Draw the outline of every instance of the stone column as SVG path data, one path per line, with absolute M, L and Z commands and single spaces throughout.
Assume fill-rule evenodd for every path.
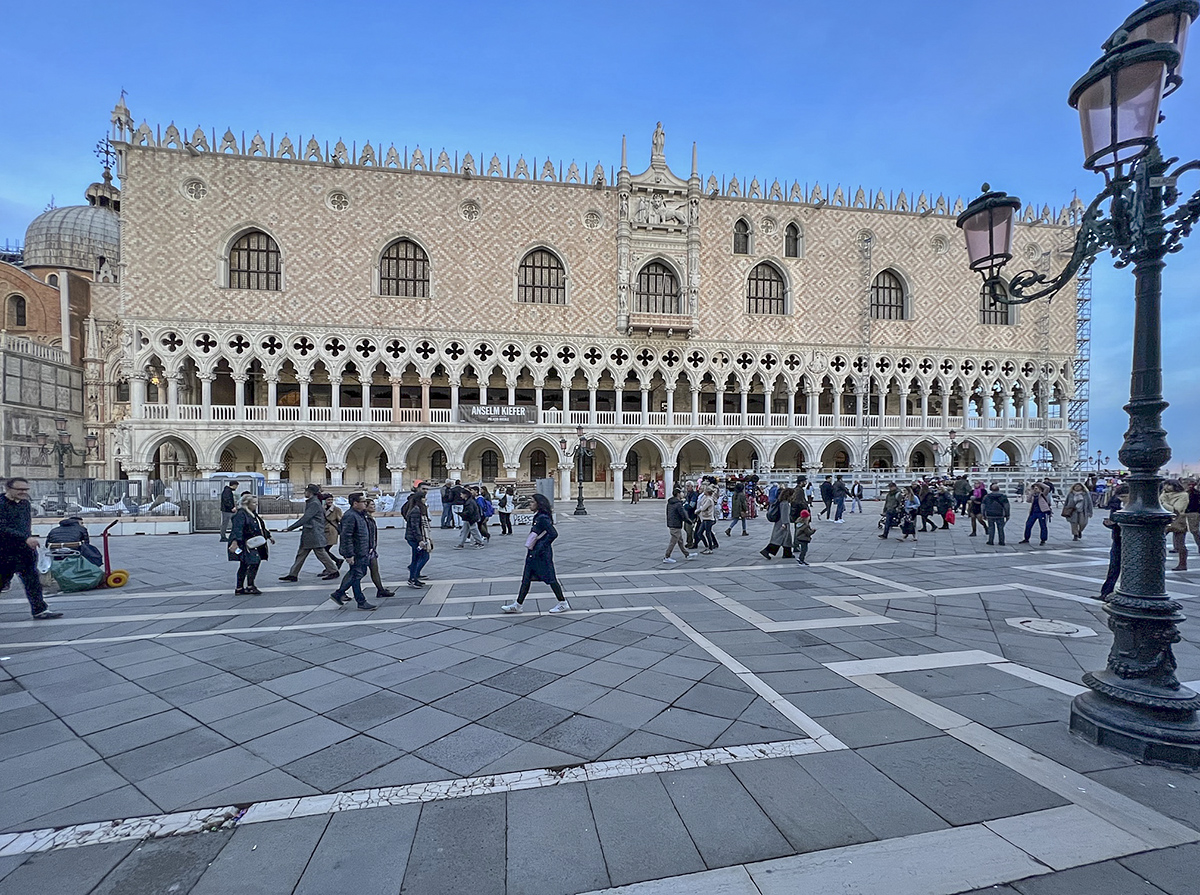
M 400 422 L 401 416 L 401 393 L 400 388 L 402 380 L 397 377 L 389 377 L 389 383 L 391 387 L 392 422 L 396 423 Z
M 817 427 L 819 419 L 819 399 L 820 393 L 819 389 L 809 389 L 806 393 L 806 413 L 808 417 L 808 423 L 809 427 Z
M 371 389 L 372 379 L 368 378 L 359 378 L 361 390 L 361 405 L 363 413 L 363 423 L 370 422 L 370 411 Z
M 1001 411 L 1002 424 L 1004 429 L 1008 429 L 1008 421 L 1010 417 L 1011 395 L 1009 391 L 1001 391 L 1002 404 Z
M 691 391 L 691 428 L 698 429 L 700 425 L 699 415 L 700 415 L 699 404 L 701 389 L 697 386 L 692 386 Z
M 614 391 L 614 396 L 616 415 L 616 425 L 624 425 L 623 410 L 623 387 L 617 386 Z
M 570 402 L 570 383 L 565 381 L 561 389 L 562 397 L 562 409 L 563 415 L 562 419 L 564 424 L 569 424 L 570 420 L 569 412 Z
M 215 377 L 213 373 L 201 373 L 196 377 L 200 380 L 201 386 L 201 418 L 205 421 L 211 421 L 212 417 L 212 383 Z
M 310 393 L 309 389 L 311 382 L 311 377 L 302 375 L 297 377 L 297 381 L 300 388 L 299 407 L 300 422 L 309 422 Z
M 397 464 L 395 465 L 388 465 L 388 469 L 391 475 L 390 487 L 393 493 L 398 494 L 404 487 L 404 473 L 407 467 L 406 464 Z
M 535 385 L 535 394 L 536 418 L 539 424 L 543 424 L 543 405 L 544 387 L 541 385 Z
M 278 421 L 278 383 L 279 379 L 277 374 L 269 374 L 265 379 L 267 386 L 267 417 L 268 421 L 274 422 Z
M 179 419 L 179 388 L 180 378 L 179 374 L 173 374 L 167 377 L 167 392 L 168 418 L 174 420 Z
M 339 378 L 330 378 L 331 392 L 331 417 L 334 422 L 340 422 L 340 387 L 343 379 Z
M 346 467 L 346 464 L 325 464 L 329 473 L 331 485 L 340 486 L 344 484 L 343 478 Z
M 922 429 L 928 429 L 928 407 L 929 389 L 923 386 L 920 390 L 920 409 L 921 425 Z
M 792 429 L 796 428 L 795 410 L 795 399 L 796 395 L 794 390 L 790 386 L 787 393 L 787 405 L 786 409 L 787 417 L 787 421 L 786 425 L 788 429 Z
M 520 463 L 505 463 L 504 467 L 507 479 L 514 480 L 519 478 L 520 470 Z
M 571 501 L 571 474 L 574 468 L 574 463 L 567 463 L 558 465 L 559 479 L 559 500 L 565 503 Z
M 515 406 L 516 402 L 516 394 L 515 396 L 516 386 L 512 382 L 507 385 L 507 400 L 508 406 Z
M 612 473 L 613 491 L 613 500 L 618 502 L 623 499 L 624 481 L 624 471 L 627 464 L 620 463 L 610 465 Z
M 900 429 L 906 428 L 906 424 L 908 409 L 908 394 L 907 387 L 903 387 L 898 393 L 899 398 L 898 411 Z
M 133 419 L 144 419 L 144 406 L 146 402 L 146 384 L 147 380 L 144 372 L 132 374 L 129 379 L 130 389 L 131 413 Z
M 452 423 L 457 423 L 459 416 L 458 410 L 459 406 L 460 382 L 452 381 L 450 386 L 451 420 Z
M 462 480 L 464 470 L 462 466 L 447 465 L 447 477 L 453 482 Z
M 718 386 L 715 395 L 715 427 L 724 427 L 724 400 L 725 392 L 723 386 Z
M 645 428 L 649 428 L 649 389 L 644 387 L 641 390 L 641 425 Z
M 668 426 L 674 426 L 674 403 L 675 389 L 666 389 L 665 396 L 665 400 L 667 416 L 666 418 Z
M 595 427 L 597 423 L 597 388 L 593 385 L 589 385 L 588 393 L 589 395 L 589 426 Z
M 136 482 L 140 484 L 140 493 L 142 501 L 149 501 L 149 484 L 152 467 L 141 465 L 128 465 L 122 464 L 123 468 L 131 482 Z
M 242 421 L 246 420 L 245 405 L 245 392 L 244 385 L 248 378 L 246 374 L 242 373 L 231 376 L 234 382 L 235 402 L 235 420 Z
M 740 391 L 740 403 L 739 426 L 745 429 L 748 425 L 748 387 L 743 386 Z
M 282 464 L 264 464 L 265 479 L 268 486 L 268 491 L 274 490 L 277 494 L 281 480 L 281 474 L 286 467 Z M 275 488 L 271 488 L 272 484 Z
M 864 424 L 864 414 L 869 413 L 869 409 L 864 410 L 865 396 L 860 385 L 857 382 L 854 387 L 855 404 L 856 408 L 855 415 L 855 427 L 862 428 Z
M 664 493 L 667 499 L 672 496 L 674 487 L 675 467 L 668 465 L 664 462 L 663 470 L 664 482 Z
M 421 393 L 421 422 L 428 425 L 431 421 L 430 408 L 430 395 L 431 379 L 427 377 L 420 379 Z

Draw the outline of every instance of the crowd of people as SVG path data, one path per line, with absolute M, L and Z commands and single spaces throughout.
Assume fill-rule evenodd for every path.
M 768 561 L 779 555 L 804 566 L 819 520 L 840 525 L 849 500 L 849 513 L 862 512 L 863 485 L 830 475 L 817 486 L 802 476 L 793 487 L 777 484 L 761 490 L 758 480 L 720 483 L 710 475 L 675 488 L 665 504 L 668 539 L 662 562 L 674 565 L 676 547 L 686 560 L 718 550 L 718 521 L 725 520 L 724 536 L 751 536 L 747 524 L 761 501 L 771 527 L 768 542 L 759 552 Z M 321 580 L 340 580 L 328 598 L 342 607 L 353 599 L 360 611 L 376 610 L 363 593 L 363 581 L 370 575 L 378 599 L 395 595 L 383 582 L 379 564 L 379 538 L 374 501 L 362 490 L 350 494 L 344 513 L 331 495 L 314 483 L 306 486 L 304 510 L 283 532 L 301 531 L 296 556 L 280 582 L 296 582 L 310 554 L 318 558 Z M 571 609 L 555 573 L 552 545 L 558 536 L 549 499 L 536 493 L 528 503 L 507 485 L 490 492 L 486 486 L 447 481 L 441 488 L 441 529 L 460 529 L 454 549 L 465 549 L 468 540 L 481 549 L 490 541 L 489 520 L 499 515 L 501 535 L 513 535 L 512 516 L 520 504 L 532 515 L 521 584 L 517 600 L 500 607 L 507 613 L 520 612 L 533 581 L 543 581 L 557 597 L 554 613 Z M 970 538 L 985 533 L 988 545 L 1005 545 L 1005 528 L 1012 516 L 1012 503 L 999 484 L 959 477 L 916 481 L 905 486 L 890 482 L 882 496 L 879 538 L 888 539 L 896 528 L 904 541 L 926 532 L 947 530 L 964 514 L 971 524 Z M 1120 571 L 1120 525 L 1114 518 L 1129 493 L 1124 483 L 1075 482 L 1060 497 L 1051 479 L 1030 483 L 1022 497 L 1029 507 L 1020 544 L 1030 544 L 1034 531 L 1045 546 L 1055 510 L 1068 521 L 1072 540 L 1079 541 L 1096 510 L 1108 510 L 1102 523 L 1111 531 L 1110 567 L 1100 596 L 1112 594 Z M 62 618 L 46 604 L 36 566 L 39 541 L 33 534 L 29 482 L 18 477 L 8 479 L 0 506 L 0 583 L 5 589 L 15 574 L 22 578 L 34 619 Z M 227 558 L 236 564 L 235 595 L 258 595 L 257 574 L 277 540 L 258 510 L 258 497 L 229 481 L 221 495 L 222 524 L 220 540 L 227 544 Z M 1195 480 L 1167 479 L 1163 487 L 1162 504 L 1172 515 L 1167 531 L 1178 564 L 1170 571 L 1187 571 L 1189 533 L 1200 551 L 1200 491 Z M 411 555 L 406 586 L 419 590 L 428 585 L 423 571 L 435 547 L 426 497 L 430 483 L 416 482 L 399 510 Z

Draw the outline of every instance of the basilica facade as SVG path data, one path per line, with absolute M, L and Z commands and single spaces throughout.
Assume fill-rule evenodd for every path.
M 564 491 L 577 473 L 571 455 L 580 427 L 596 448 L 578 464 L 588 495 L 620 497 L 633 481 L 727 470 L 923 470 L 1072 464 L 1075 450 L 1066 411 L 1071 392 L 1076 309 L 1069 300 L 1019 308 L 992 304 L 967 266 L 955 218 L 962 200 L 701 175 L 695 146 L 671 156 L 686 166 L 672 170 L 661 123 L 645 146 L 621 147 L 619 166 L 373 145 L 137 125 L 122 101 L 111 116 L 120 188 L 120 251 L 114 275 L 94 283 L 82 334 L 86 424 L 102 436 L 95 474 L 167 481 L 223 471 L 264 473 L 267 480 L 404 487 L 411 479 L 520 480 L 558 477 Z M 1058 248 L 1070 242 L 1080 208 L 1024 210 L 1013 247 L 1027 267 L 1048 269 Z

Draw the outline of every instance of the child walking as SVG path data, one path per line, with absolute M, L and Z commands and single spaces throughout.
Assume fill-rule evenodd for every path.
M 807 566 L 806 557 L 811 540 L 815 530 L 811 523 L 811 518 L 809 510 L 801 510 L 799 522 L 795 525 L 794 544 L 798 554 L 796 561 L 800 565 Z

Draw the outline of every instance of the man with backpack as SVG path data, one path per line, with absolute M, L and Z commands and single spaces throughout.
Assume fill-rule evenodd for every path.
M 454 497 L 455 501 L 461 500 L 462 533 L 459 539 L 459 543 L 455 545 L 455 549 L 464 549 L 468 538 L 474 541 L 476 548 L 481 548 L 485 546 L 485 542 L 479 533 L 478 524 L 482 518 L 482 513 L 479 505 L 467 489 L 458 488 Z
M 448 478 L 440 490 L 442 505 L 442 511 L 440 525 L 442 529 L 454 529 L 453 496 L 453 483 Z

